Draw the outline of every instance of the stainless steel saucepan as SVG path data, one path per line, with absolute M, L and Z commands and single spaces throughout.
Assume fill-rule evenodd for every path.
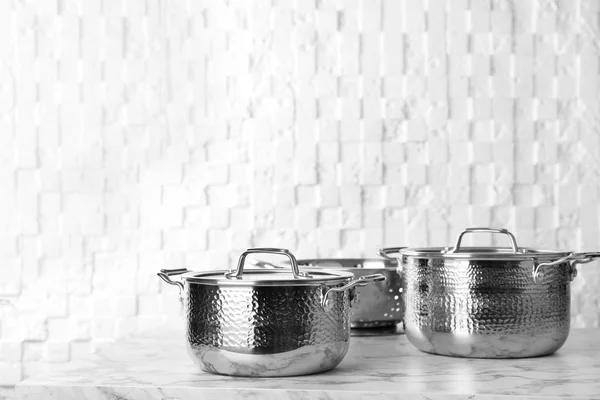
M 566 251 L 550 251 L 519 247 L 513 234 L 504 229 L 486 228 L 470 228 L 460 233 L 454 246 L 449 248 L 389 248 L 380 250 L 380 254 L 387 256 L 395 253 L 404 270 L 404 291 L 406 307 L 404 317 L 405 333 L 410 342 L 422 351 L 442 355 L 483 358 L 515 358 L 548 355 L 558 350 L 567 339 L 570 327 L 570 281 L 577 275 L 576 265 L 589 262 L 600 257 L 600 253 L 574 253 Z M 464 235 L 481 232 L 500 234 L 507 236 L 511 243 L 510 247 L 463 247 L 461 243 Z
M 348 349 L 350 337 L 350 310 L 355 288 L 386 279 L 380 274 L 362 276 L 355 280 L 350 272 L 307 268 L 299 271 L 295 257 L 286 249 L 248 249 L 241 254 L 236 271 L 224 271 L 190 272 L 186 270 L 162 270 L 158 275 L 166 282 L 180 288 L 186 316 L 187 347 L 190 357 L 203 370 L 218 374 L 242 376 L 286 376 L 312 374 L 332 369 L 340 363 Z M 247 255 L 255 253 L 268 253 L 286 256 L 290 263 L 290 269 L 243 269 Z M 170 277 L 181 273 L 183 281 L 173 281 Z

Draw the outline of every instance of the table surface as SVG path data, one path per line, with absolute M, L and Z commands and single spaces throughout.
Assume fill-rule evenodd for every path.
M 369 337 L 352 337 L 349 352 L 337 368 L 329 372 L 315 375 L 283 378 L 247 378 L 220 376 L 199 371 L 189 358 L 185 349 L 183 330 L 170 327 L 160 329 L 107 346 L 85 360 L 67 364 L 49 375 L 36 377 L 21 382 L 17 387 L 17 397 L 30 400 L 47 398 L 58 399 L 170 399 L 305 399 L 351 400 L 358 399 L 533 399 L 600 399 L 600 329 L 572 330 L 566 344 L 554 355 L 539 358 L 502 360 L 453 358 L 426 354 L 415 349 L 404 335 Z

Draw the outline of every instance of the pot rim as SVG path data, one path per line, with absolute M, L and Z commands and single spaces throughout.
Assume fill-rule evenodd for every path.
M 333 271 L 313 270 L 303 269 L 303 271 L 310 275 L 310 278 L 297 278 L 288 270 L 245 269 L 243 277 L 247 279 L 234 279 L 226 277 L 227 270 L 197 271 L 191 271 L 182 275 L 181 279 L 189 283 L 211 285 L 227 287 L 254 287 L 271 286 L 285 287 L 308 286 L 319 286 L 323 284 L 330 285 L 349 282 L 354 276 L 351 272 L 337 270 Z
M 409 248 L 401 249 L 398 253 L 404 256 L 418 257 L 436 259 L 488 260 L 509 261 L 522 261 L 529 260 L 534 261 L 543 260 L 545 261 L 562 258 L 573 253 L 569 251 L 561 251 L 543 250 L 520 247 L 517 252 L 513 252 L 512 248 L 502 247 L 462 247 L 460 252 L 450 252 L 453 248 L 443 247 L 430 247 L 428 248 Z

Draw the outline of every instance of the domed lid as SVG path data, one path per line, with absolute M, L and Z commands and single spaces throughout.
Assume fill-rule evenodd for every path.
M 468 228 L 461 232 L 458 236 L 454 247 L 436 247 L 414 248 L 396 248 L 382 249 L 379 253 L 384 254 L 398 253 L 402 255 L 427 258 L 446 259 L 500 260 L 508 261 L 531 260 L 544 260 L 542 261 L 557 259 L 567 256 L 572 252 L 532 249 L 518 246 L 514 235 L 506 229 L 498 228 Z M 479 232 L 505 234 L 510 240 L 511 247 L 496 247 L 492 246 L 480 247 L 462 247 L 461 242 L 464 235 L 472 233 L 481 233 Z
M 353 278 L 353 273 L 339 270 L 327 270 L 305 269 L 299 271 L 297 260 L 292 253 L 285 249 L 269 248 L 255 248 L 246 250 L 240 257 L 236 270 L 226 271 L 187 272 L 181 278 L 191 283 L 225 286 L 310 286 L 324 283 L 331 284 L 347 282 Z M 285 268 L 269 269 L 244 269 L 245 260 L 247 255 L 257 253 L 280 254 L 289 258 L 290 269 Z

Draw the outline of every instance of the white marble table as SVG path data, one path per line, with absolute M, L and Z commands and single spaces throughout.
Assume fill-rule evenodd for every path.
M 573 330 L 567 342 L 554 356 L 530 359 L 493 360 L 450 358 L 422 353 L 411 346 L 404 335 L 381 337 L 354 337 L 348 354 L 336 369 L 327 373 L 303 377 L 254 379 L 219 376 L 199 371 L 188 357 L 183 344 L 182 331 L 169 328 L 159 330 L 112 345 L 92 356 L 86 361 L 69 364 L 50 375 L 29 379 L 17 385 L 17 398 L 32 400 L 45 399 L 93 400 L 174 399 L 326 399 L 330 400 L 389 399 L 600 399 L 600 330 Z

